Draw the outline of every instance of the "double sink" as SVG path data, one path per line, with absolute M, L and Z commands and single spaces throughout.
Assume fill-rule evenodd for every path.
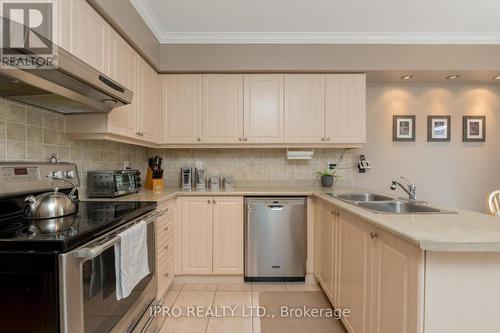
M 326 193 L 327 195 L 345 202 L 375 213 L 384 214 L 453 214 L 454 212 L 444 210 L 426 205 L 427 203 L 401 199 L 395 199 L 387 196 L 371 193 Z

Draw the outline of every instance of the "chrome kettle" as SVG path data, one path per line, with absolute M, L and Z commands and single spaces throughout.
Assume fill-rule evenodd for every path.
M 24 219 L 50 219 L 57 218 L 74 214 L 78 211 L 73 196 L 76 190 L 75 185 L 70 181 L 66 179 L 55 177 L 49 177 L 53 179 L 65 181 L 71 184 L 73 187 L 69 195 L 59 191 L 59 190 L 56 186 L 52 192 L 43 193 L 37 196 L 31 195 L 25 198 L 26 205 L 24 213 Z

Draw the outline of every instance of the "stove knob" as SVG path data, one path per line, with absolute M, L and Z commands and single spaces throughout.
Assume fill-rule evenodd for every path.
M 65 176 L 63 171 L 56 171 L 53 173 L 53 177 L 58 178 L 64 178 L 64 176 Z
M 74 178 L 76 177 L 76 173 L 75 170 L 70 170 L 66 172 L 66 177 L 70 179 Z

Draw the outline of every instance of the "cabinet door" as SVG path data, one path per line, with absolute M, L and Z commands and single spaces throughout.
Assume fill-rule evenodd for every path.
M 202 134 L 202 75 L 194 74 L 185 74 L 181 75 L 162 75 L 162 143 L 192 144 L 201 142 Z
M 325 74 L 285 74 L 285 137 L 287 143 L 320 143 L 324 142 L 325 136 Z
M 244 76 L 244 141 L 250 143 L 284 143 L 284 76 L 281 74 L 249 74 Z
M 243 139 L 243 75 L 237 74 L 216 74 L 212 75 L 203 75 L 203 139 L 204 143 L 241 143 Z
M 182 209 L 182 258 L 183 274 L 212 274 L 212 210 L 211 197 L 204 196 L 200 197 L 186 197 L 182 198 L 183 202 Z
M 420 332 L 419 327 L 420 322 L 419 315 L 419 285 L 421 250 L 416 247 L 385 232 L 377 231 L 377 238 L 374 263 L 374 286 L 373 327 L 369 332 L 378 333 L 415 333 Z
M 365 143 L 366 139 L 366 78 L 365 74 L 326 74 L 326 143 Z
M 71 37 L 69 41 L 70 45 L 69 51 L 74 55 L 89 65 L 102 72 L 109 74 L 108 61 L 108 29 L 109 27 L 106 21 L 84 0 L 71 0 L 70 11 Z
M 335 300 L 335 285 L 336 279 L 335 272 L 337 248 L 337 243 L 336 238 L 337 232 L 337 227 L 333 209 L 331 206 L 323 202 L 318 202 L 316 214 L 317 218 L 317 229 L 316 233 L 317 237 L 317 266 L 316 271 L 320 282 L 325 292 L 330 298 L 331 300 Z
M 339 218 L 339 246 L 338 299 L 338 307 L 343 308 L 349 308 L 351 311 L 351 317 L 344 317 L 344 322 L 349 332 L 362 333 L 371 333 L 370 328 L 370 315 L 372 271 L 371 269 L 372 263 L 371 255 L 373 246 L 373 241 L 370 236 L 370 227 L 364 222 L 342 212 Z
M 111 51 L 110 56 L 112 60 L 111 76 L 114 80 L 133 91 L 134 95 L 131 104 L 115 108 L 108 114 L 108 123 L 109 131 L 115 134 L 127 136 L 133 138 L 138 138 L 138 128 L 137 119 L 140 102 L 140 94 L 138 90 L 139 73 L 138 66 L 139 56 L 126 41 L 113 30 L 110 33 L 110 45 Z
M 244 247 L 243 240 L 243 197 L 213 197 L 213 274 L 243 274 L 243 251 Z
M 139 56 L 140 67 L 140 76 L 141 76 L 139 89 L 141 105 L 137 113 L 139 117 L 138 122 L 140 127 L 139 134 L 141 139 L 149 142 L 156 143 L 158 135 L 158 127 L 160 98 L 158 88 L 158 75 L 155 70 L 140 57 Z

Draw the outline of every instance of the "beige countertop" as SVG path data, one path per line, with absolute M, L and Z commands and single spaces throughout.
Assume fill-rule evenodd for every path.
M 272 196 L 313 196 L 331 203 L 377 227 L 393 234 L 425 250 L 432 251 L 463 252 L 500 252 L 500 217 L 468 211 L 451 209 L 458 214 L 377 214 L 349 204 L 324 194 L 330 192 L 341 193 L 367 191 L 362 189 L 348 186 L 335 186 L 331 188 L 323 188 L 315 186 L 249 186 L 247 187 L 237 187 L 233 190 L 197 190 L 185 191 L 179 188 L 168 188 L 159 193 L 144 190 L 139 193 L 112 199 L 114 201 L 155 201 L 160 203 L 178 196 Z M 103 200 L 101 199 L 87 199 L 84 193 L 80 193 L 81 200 Z

